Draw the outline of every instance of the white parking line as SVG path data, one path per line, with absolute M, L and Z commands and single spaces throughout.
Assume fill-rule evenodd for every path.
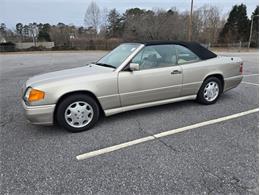
M 239 113 L 219 118 L 191 125 L 167 131 L 149 136 L 131 141 L 120 144 L 105 148 L 93 151 L 76 156 L 77 160 L 82 160 L 90 158 L 118 150 L 131 146 L 135 145 L 149 141 L 159 138 L 171 135 L 185 131 L 205 126 L 225 121 L 229 120 L 243 116 L 254 113 L 259 111 L 259 108 L 255 108 L 257 109 L 254 109 Z
M 259 84 L 248 82 L 243 81 L 242 83 L 256 86 L 259 86 Z
M 246 77 L 255 76 L 259 76 L 259 74 L 246 74 L 242 76 Z

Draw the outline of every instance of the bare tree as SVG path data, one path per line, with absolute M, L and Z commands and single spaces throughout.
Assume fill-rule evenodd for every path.
M 99 37 L 101 38 L 105 38 L 107 33 L 108 21 L 108 10 L 107 8 L 103 8 L 100 19 L 99 33 Z
M 71 47 L 71 41 L 75 38 L 77 33 L 77 29 L 75 26 L 71 25 L 66 25 L 62 23 L 58 23 L 56 26 L 52 26 L 49 31 L 50 38 L 55 42 L 55 46 L 60 47 Z
M 194 25 L 193 29 L 193 33 L 195 36 L 197 40 L 207 43 L 213 43 L 217 42 L 217 40 L 220 28 L 222 27 L 221 22 L 220 16 L 220 12 L 218 8 L 214 6 L 205 5 L 194 12 L 194 18 L 193 25 Z
M 100 15 L 100 25 L 107 27 L 108 23 L 108 16 L 109 12 L 107 8 L 103 8 L 102 13 Z
M 38 28 L 36 23 L 30 23 L 29 26 L 29 34 L 32 38 L 34 45 L 35 47 L 36 45 L 38 32 Z
M 93 1 L 92 1 L 87 8 L 85 15 L 84 22 L 87 27 L 91 27 L 95 29 L 98 33 L 100 23 L 101 21 L 101 15 L 99 6 Z

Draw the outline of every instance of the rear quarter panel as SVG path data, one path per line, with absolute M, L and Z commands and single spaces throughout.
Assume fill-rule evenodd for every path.
M 197 93 L 201 85 L 206 78 L 211 75 L 218 74 L 222 75 L 224 79 L 225 84 L 224 85 L 224 91 L 230 88 L 235 87 L 235 85 L 239 84 L 242 78 L 239 71 L 240 65 L 242 61 L 240 58 L 218 56 L 218 57 L 207 60 L 195 62 L 195 63 L 186 64 L 182 65 L 183 71 L 183 79 L 182 96 L 198 94 Z M 236 81 L 232 83 L 232 81 L 230 84 L 229 80 L 236 77 L 240 78 Z

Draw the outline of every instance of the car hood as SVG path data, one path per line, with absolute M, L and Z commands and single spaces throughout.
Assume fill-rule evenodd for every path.
M 84 76 L 88 76 L 100 74 L 105 73 L 112 72 L 115 70 L 112 68 L 99 66 L 94 64 L 90 64 L 83 67 L 69 69 L 58 71 L 43 74 L 32 76 L 34 77 L 29 78 L 27 82 L 26 83 L 26 87 L 31 86 L 38 83 L 47 82 L 51 82 L 60 80 L 65 79 L 75 78 Z

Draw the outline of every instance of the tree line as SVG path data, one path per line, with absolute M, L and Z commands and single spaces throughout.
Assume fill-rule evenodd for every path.
M 1 36 L 10 41 L 15 42 L 44 41 L 54 41 L 57 48 L 66 49 L 111 49 L 119 43 L 126 41 L 170 40 L 187 40 L 188 30 L 189 11 L 180 12 L 174 7 L 168 10 L 160 9 L 152 10 L 148 10 L 137 8 L 133 8 L 126 10 L 123 14 L 115 9 L 109 10 L 105 9 L 101 10 L 95 2 L 91 2 L 87 8 L 84 19 L 84 26 L 77 27 L 76 25 L 60 23 L 56 25 L 37 23 L 24 24 L 20 23 L 16 24 L 15 30 L 11 30 L 6 28 L 5 24 L 1 23 L 0 30 Z M 232 43 L 247 42 L 249 38 L 251 23 L 253 17 L 252 42 L 251 46 L 258 47 L 259 31 L 259 6 L 256 7 L 250 18 L 248 18 L 246 5 L 242 4 L 238 5 L 234 5 L 229 13 L 228 17 L 222 15 L 218 7 L 206 5 L 194 10 L 192 20 L 192 40 L 202 43 L 214 45 L 228 43 Z

